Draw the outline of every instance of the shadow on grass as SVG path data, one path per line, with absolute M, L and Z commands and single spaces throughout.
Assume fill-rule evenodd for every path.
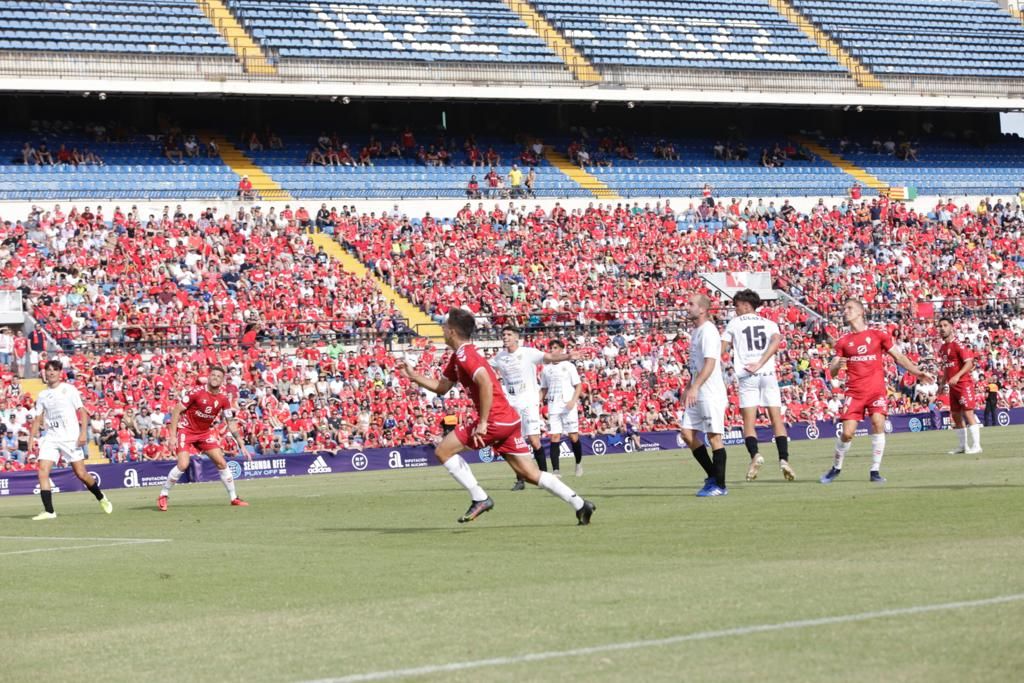
M 605 491 L 615 491 L 620 490 L 624 491 L 647 490 L 685 491 L 694 487 L 689 484 L 683 484 L 676 486 L 649 486 L 645 485 L 627 486 L 599 486 L 596 490 Z M 695 485 L 699 487 L 701 483 L 697 482 Z
M 385 535 L 390 534 L 414 534 L 438 532 L 466 532 L 470 530 L 477 532 L 492 530 L 498 530 L 538 528 L 571 527 L 569 523 L 553 523 L 549 524 L 513 524 L 491 525 L 481 524 L 432 527 L 333 527 L 321 528 L 317 530 L 326 533 L 372 533 Z
M 646 498 L 653 497 L 676 498 L 682 496 L 693 495 L 697 487 L 682 487 L 671 493 L 644 493 L 642 489 L 638 489 L 633 493 L 609 493 L 598 490 L 597 495 L 591 497 L 596 503 L 603 499 L 618 498 Z

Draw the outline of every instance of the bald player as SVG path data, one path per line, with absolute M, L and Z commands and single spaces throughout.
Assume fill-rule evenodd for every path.
M 703 294 L 692 294 L 688 302 L 687 314 L 694 327 L 691 336 L 689 351 L 689 364 L 690 380 L 681 397 L 683 411 L 680 420 L 680 434 L 707 475 L 704 485 L 697 493 L 697 497 L 713 497 L 727 495 L 725 476 L 726 468 L 726 451 L 723 440 L 727 395 L 721 367 L 722 338 L 710 315 L 711 300 Z M 712 449 L 712 457 L 709 457 L 707 448 L 699 433 L 704 434 Z

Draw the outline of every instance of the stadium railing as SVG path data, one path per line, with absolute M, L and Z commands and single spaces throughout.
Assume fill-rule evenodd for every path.
M 495 86 L 505 84 L 557 87 L 575 85 L 601 92 L 593 83 L 584 84 L 574 81 L 567 67 L 554 65 L 449 63 L 443 65 L 430 62 L 398 62 L 383 60 L 292 60 L 269 55 L 277 70 L 276 74 L 250 73 L 243 49 L 243 57 L 187 57 L 107 53 L 11 51 L 0 52 L 0 76 L 19 78 L 110 78 L 129 79 L 276 82 L 316 82 L 321 86 L 331 83 L 451 84 Z M 682 70 L 628 67 L 604 67 L 600 86 L 778 93 L 801 92 L 847 94 L 864 92 L 853 80 L 841 74 L 768 71 Z M 929 76 L 894 76 L 875 74 L 882 80 L 884 93 L 932 96 L 967 95 L 1024 96 L 1024 79 L 988 79 Z

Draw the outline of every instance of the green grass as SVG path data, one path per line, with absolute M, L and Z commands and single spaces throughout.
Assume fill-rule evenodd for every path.
M 703 475 L 687 453 L 587 458 L 584 478 L 566 480 L 599 505 L 591 527 L 579 528 L 569 507 L 540 491 L 508 492 L 513 478 L 504 464 L 474 467 L 497 507 L 470 526 L 454 523 L 469 499 L 441 468 L 239 482 L 251 508 L 230 508 L 220 483 L 178 487 L 168 513 L 155 511 L 156 489 L 113 490 L 114 516 L 103 515 L 89 494 L 57 495 L 58 521 L 33 523 L 37 497 L 0 500 L 0 535 L 167 539 L 171 542 L 9 555 L 16 550 L 87 545 L 97 541 L 0 540 L 0 570 L 6 574 L 0 600 L 6 639 L 0 649 L 0 680 L 295 681 L 542 652 L 1024 593 L 1024 484 L 1020 454 L 1024 428 L 983 429 L 985 452 L 981 457 L 944 455 L 955 440 L 951 433 L 891 436 L 883 470 L 890 482 L 881 488 L 867 483 L 869 441 L 858 437 L 839 481 L 827 487 L 816 480 L 829 466 L 831 441 L 799 442 L 792 450 L 799 481 L 785 484 L 773 466 L 755 483 L 742 482 L 747 458 L 741 446 L 731 448 L 730 496 L 718 500 L 693 497 Z M 1024 667 L 1024 600 L 1002 604 L 759 633 L 425 675 L 423 681 L 1016 681 Z M 773 445 L 761 446 L 770 465 L 775 457 Z

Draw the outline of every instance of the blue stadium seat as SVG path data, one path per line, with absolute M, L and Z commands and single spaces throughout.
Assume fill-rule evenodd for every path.
M 1020 21 L 998 6 L 994 0 L 890 0 L 884 3 L 871 0 L 794 0 L 794 5 L 879 76 L 921 76 L 1003 78 L 1021 78 L 1024 74 L 1024 28 Z

